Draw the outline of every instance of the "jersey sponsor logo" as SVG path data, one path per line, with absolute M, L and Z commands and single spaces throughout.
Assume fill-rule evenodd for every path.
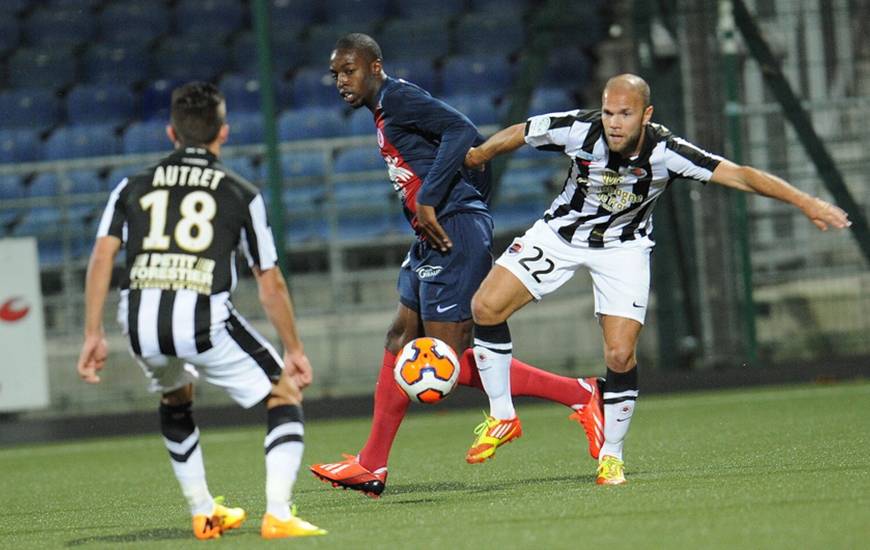
M 605 209 L 611 212 L 620 212 L 634 204 L 642 202 L 645 197 L 625 189 L 618 187 L 625 181 L 625 177 L 614 171 L 609 169 L 605 169 L 602 174 L 603 186 L 596 194 L 601 206 Z
M 452 309 L 456 307 L 459 304 L 453 304 L 449 306 L 443 308 L 440 304 L 436 306 L 436 311 L 439 313 L 443 313 Z
M 30 310 L 30 306 L 24 303 L 22 297 L 12 297 L 4 302 L 0 308 L 0 320 L 8 322 L 16 322 L 26 317 Z M 18 306 L 15 305 L 20 302 Z
M 443 270 L 443 266 L 423 265 L 416 269 L 415 271 L 420 279 L 432 278 L 436 276 Z

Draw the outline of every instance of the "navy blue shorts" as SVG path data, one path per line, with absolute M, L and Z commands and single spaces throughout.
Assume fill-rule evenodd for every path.
M 493 224 L 490 216 L 482 212 L 461 212 L 439 221 L 454 245 L 446 254 L 433 248 L 426 242 L 417 240 L 411 247 L 399 273 L 398 288 L 401 303 L 411 309 L 418 312 L 424 321 L 460 322 L 471 318 L 471 298 L 492 267 L 492 238 Z

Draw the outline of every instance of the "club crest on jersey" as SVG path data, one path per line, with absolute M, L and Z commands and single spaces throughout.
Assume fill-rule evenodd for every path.
M 436 276 L 443 270 L 443 266 L 425 265 L 418 267 L 415 271 L 420 279 L 425 279 L 432 278 Z
M 382 128 L 378 127 L 376 132 L 377 140 L 377 141 L 379 148 L 383 148 L 384 146 L 385 141 Z
M 629 173 L 638 178 L 638 179 L 646 177 L 648 173 L 644 168 L 638 167 L 633 167 L 629 169 Z
M 515 255 L 520 253 L 523 249 L 523 245 L 521 241 L 514 241 L 507 250 L 508 255 Z

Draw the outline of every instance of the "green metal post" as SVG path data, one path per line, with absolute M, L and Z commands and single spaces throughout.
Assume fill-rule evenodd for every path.
M 755 304 L 753 294 L 752 271 L 750 248 L 748 233 L 748 222 L 746 198 L 743 193 L 732 193 L 731 198 L 733 207 L 732 218 L 735 235 L 735 247 L 734 251 L 740 271 L 741 295 L 741 313 L 746 350 L 747 363 L 751 365 L 757 364 L 757 335 L 755 317 Z M 725 74 L 726 96 L 726 113 L 728 136 L 731 143 L 731 159 L 737 163 L 742 163 L 742 149 L 741 126 L 737 106 L 739 98 L 738 83 L 738 52 L 736 38 L 736 29 L 733 16 L 731 0 L 721 0 L 719 7 L 719 28 Z
M 251 6 L 257 46 L 257 57 L 260 88 L 261 110 L 264 122 L 264 140 L 266 148 L 266 158 L 268 173 L 268 183 L 273 199 L 269 206 L 271 223 L 275 239 L 278 257 L 278 263 L 285 275 L 289 278 L 289 268 L 286 259 L 285 215 L 280 198 L 282 194 L 282 177 L 277 137 L 276 115 L 270 40 L 268 5 L 266 0 L 253 0 Z

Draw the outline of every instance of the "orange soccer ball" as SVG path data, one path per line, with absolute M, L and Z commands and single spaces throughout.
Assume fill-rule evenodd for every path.
M 444 342 L 434 337 L 424 337 L 413 340 L 404 346 L 395 363 L 394 374 L 396 382 L 412 401 L 430 404 L 439 402 L 453 390 L 457 382 L 460 368 L 456 353 Z

